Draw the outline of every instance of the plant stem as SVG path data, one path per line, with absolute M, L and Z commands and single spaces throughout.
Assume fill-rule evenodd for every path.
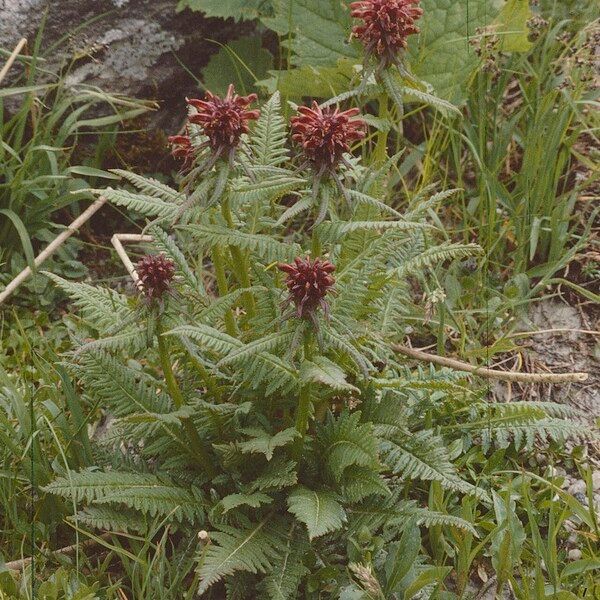
M 313 231 L 311 243 L 311 248 L 313 259 L 322 255 L 322 248 L 321 241 L 315 227 Z
M 169 393 L 172 398 L 177 409 L 181 408 L 184 404 L 184 398 L 175 378 L 170 361 L 167 347 L 162 333 L 162 328 L 159 317 L 157 320 L 157 338 L 159 354 L 161 365 Z
M 439 314 L 439 323 L 437 337 L 437 351 L 438 355 L 443 356 L 445 353 L 444 341 L 445 342 L 444 336 L 445 320 L 445 305 L 443 300 L 439 305 L 438 316 Z
M 240 284 L 244 288 L 249 288 L 251 285 L 247 256 L 243 254 L 239 248 L 234 246 L 229 247 L 235 269 L 236 275 Z M 228 198 L 224 198 L 221 204 L 221 208 L 222 214 L 227 224 L 230 229 L 235 229 L 235 225 L 233 219 Z M 251 292 L 245 292 L 243 298 L 245 307 L 248 317 L 251 318 L 255 313 L 255 303 Z
M 296 418 L 295 426 L 300 436 L 296 441 L 293 450 L 293 455 L 296 460 L 300 460 L 304 446 L 304 441 L 309 422 L 311 404 L 310 385 L 303 385 L 300 390 Z M 312 360 L 312 332 L 306 331 L 304 338 L 304 360 Z
M 228 294 L 229 291 L 224 266 L 224 258 L 222 250 L 219 246 L 215 246 L 212 253 L 212 257 L 217 283 L 217 285 L 220 296 L 224 296 Z M 233 315 L 232 310 L 228 309 L 224 315 L 224 319 L 227 333 L 233 337 L 237 337 L 237 327 Z
M 380 129 L 377 134 L 377 142 L 375 150 L 375 162 L 378 163 L 383 164 L 387 157 L 387 147 L 388 131 Z M 378 117 L 382 120 L 388 120 L 389 112 L 389 105 L 387 93 L 384 92 L 379 95 L 379 112 Z
M 162 328 L 159 316 L 157 319 L 156 334 L 161 365 L 169 393 L 177 409 L 181 408 L 185 402 L 183 395 L 178 385 L 173 372 L 165 340 L 162 334 Z M 209 455 L 193 424 L 189 418 L 183 418 L 181 420 L 185 434 L 187 435 L 194 456 L 202 466 L 209 477 L 214 477 L 216 473 Z

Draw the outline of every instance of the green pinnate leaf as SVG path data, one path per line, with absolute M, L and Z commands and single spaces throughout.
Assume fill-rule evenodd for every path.
M 360 390 L 355 386 L 347 382 L 345 374 L 339 366 L 327 358 L 322 356 L 318 356 L 309 361 L 304 361 L 301 367 L 299 375 L 301 382 L 309 384 L 313 383 L 325 385 L 337 391 L 349 391 L 361 394 Z
M 251 437 L 249 440 L 238 443 L 238 447 L 243 454 L 252 454 L 256 453 L 263 454 L 270 461 L 276 448 L 284 446 L 292 442 L 299 434 L 295 428 L 289 428 L 272 435 L 262 429 L 256 428 L 247 428 L 240 430 L 245 434 Z
M 243 494 L 241 493 L 231 494 L 225 497 L 220 501 L 219 505 L 223 512 L 226 513 L 241 506 L 248 506 L 252 508 L 257 508 L 264 504 L 268 504 L 272 502 L 272 498 L 265 494 L 260 492 L 249 494 Z
M 310 540 L 341 528 L 346 518 L 346 513 L 334 494 L 329 491 L 315 491 L 299 485 L 288 497 L 288 510 L 300 521 L 306 525 Z
M 352 465 L 371 468 L 375 470 L 379 469 L 378 446 L 378 440 L 374 434 L 372 423 L 360 423 L 361 413 L 357 411 L 353 413 L 344 412 L 336 419 L 330 414 L 326 423 L 317 431 L 317 439 L 321 452 L 330 472 L 336 481 L 340 480 L 346 468 Z

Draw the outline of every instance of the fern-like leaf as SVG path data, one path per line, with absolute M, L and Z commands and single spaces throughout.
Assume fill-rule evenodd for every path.
M 264 504 L 269 504 L 274 500 L 266 494 L 259 492 L 248 494 L 240 494 L 242 493 L 231 494 L 223 498 L 219 503 L 219 508 L 225 513 L 243 506 L 248 506 L 253 508 L 257 508 Z
M 240 431 L 246 435 L 250 436 L 249 440 L 237 443 L 238 447 L 243 454 L 254 454 L 259 453 L 265 455 L 267 461 L 270 461 L 276 448 L 285 446 L 298 437 L 299 433 L 295 428 L 288 428 L 273 435 L 259 428 L 245 428 Z
M 266 518 L 260 522 L 244 528 L 236 528 L 224 525 L 220 525 L 217 530 L 209 533 L 211 542 L 206 549 L 199 557 L 199 566 L 198 571 L 200 578 L 198 594 L 202 594 L 224 577 L 239 571 L 246 571 L 254 574 L 269 571 L 285 546 L 278 528 L 272 523 L 272 519 Z
M 274 224 L 273 227 L 277 227 L 282 225 L 286 222 L 292 219 L 304 211 L 309 210 L 312 206 L 313 202 L 311 198 L 303 198 L 295 203 L 284 212 Z
M 131 532 L 143 534 L 148 531 L 148 525 L 143 516 L 133 510 L 125 509 L 121 507 L 117 509 L 107 506 L 88 506 L 69 519 L 69 521 L 83 523 L 94 528 L 107 531 L 124 532 L 126 533 Z
M 393 441 L 385 440 L 381 442 L 382 458 L 395 474 L 401 475 L 404 479 L 418 479 L 439 481 L 443 486 L 463 493 L 486 496 L 485 492 L 463 480 L 458 476 L 455 465 L 450 461 L 448 449 L 440 437 L 430 430 L 425 430 L 414 433 L 405 431 L 394 436 Z
M 427 249 L 406 261 L 394 270 L 398 279 L 402 279 L 411 274 L 420 273 L 426 269 L 436 264 L 452 259 L 457 259 L 481 253 L 481 247 L 476 244 L 455 244 L 447 242 Z
M 43 273 L 56 283 L 64 292 L 68 294 L 74 303 L 82 312 L 84 318 L 100 331 L 106 330 L 112 327 L 115 323 L 128 321 L 131 314 L 131 309 L 128 305 L 127 298 L 114 290 L 82 283 L 69 281 L 49 272 Z
M 92 193 L 106 197 L 108 201 L 118 206 L 122 206 L 128 209 L 149 217 L 158 217 L 166 219 L 172 219 L 176 216 L 178 209 L 178 204 L 174 202 L 166 202 L 158 198 L 140 193 L 134 193 L 123 190 L 116 190 L 112 188 L 107 188 L 103 190 L 90 190 Z
M 72 365 L 71 370 L 82 380 L 88 393 L 97 399 L 117 417 L 122 417 L 136 412 L 141 413 L 168 413 L 171 409 L 171 400 L 164 390 L 164 385 L 145 374 L 123 365 L 115 358 L 103 352 L 85 353 L 78 365 Z
M 194 225 L 180 226 L 180 229 L 188 231 L 203 245 L 212 247 L 217 245 L 237 247 L 244 250 L 252 250 L 270 262 L 282 260 L 291 261 L 296 256 L 300 254 L 300 247 L 296 244 L 284 244 L 266 235 L 252 234 L 215 225 L 194 224 Z
M 271 352 L 277 349 L 290 344 L 294 338 L 294 332 L 276 332 L 246 344 L 231 352 L 219 362 L 217 366 L 220 367 L 234 363 L 243 361 L 265 352 Z
M 338 221 L 322 223 L 318 227 L 320 235 L 327 240 L 334 241 L 343 236 L 352 233 L 360 231 L 371 231 L 380 232 L 389 229 L 395 229 L 408 231 L 412 231 L 420 229 L 434 229 L 434 227 L 426 223 L 402 220 L 395 220 L 393 221 Z
M 71 499 L 75 502 L 83 502 L 97 504 L 113 504 L 122 505 L 153 517 L 159 516 L 196 521 L 202 518 L 203 510 L 201 501 L 188 490 L 172 483 L 166 478 L 151 474 L 134 473 L 113 471 L 96 471 L 86 470 L 79 472 L 71 472 L 65 477 L 59 477 L 42 489 L 49 493 Z
M 184 255 L 173 238 L 169 236 L 165 230 L 157 226 L 153 226 L 148 229 L 149 234 L 153 237 L 158 247 L 170 258 L 174 261 L 178 273 L 192 289 L 205 296 L 206 292 L 202 280 L 197 277 L 188 264 Z
M 289 154 L 287 147 L 287 130 L 285 120 L 281 114 L 281 100 L 279 92 L 276 92 L 261 109 L 261 114 L 255 125 L 250 144 L 254 159 L 253 164 L 268 166 L 278 166 L 285 162 Z
M 352 465 L 370 468 L 377 471 L 379 467 L 378 448 L 378 441 L 373 432 L 373 427 L 371 423 L 360 423 L 361 415 L 360 410 L 353 413 L 344 412 L 336 419 L 330 414 L 325 424 L 318 429 L 317 438 L 323 458 L 336 481 L 340 480 L 346 468 Z
M 303 486 L 299 486 L 291 492 L 288 498 L 288 509 L 298 520 L 306 525 L 310 540 L 341 528 L 346 518 L 346 514 L 342 506 L 332 492 L 319 490 L 319 491 L 309 489 Z
M 286 460 L 282 457 L 275 457 L 251 483 L 249 487 L 252 491 L 262 490 L 261 491 L 277 490 L 292 486 L 297 483 L 297 474 L 296 463 L 292 461 Z
M 335 363 L 323 356 L 317 356 L 311 361 L 304 361 L 300 370 L 300 381 L 304 383 L 316 383 L 325 385 L 337 391 L 351 391 L 360 394 L 360 390 L 355 386 L 347 382 L 343 370 Z
M 274 200 L 297 189 L 306 185 L 306 182 L 301 178 L 289 176 L 278 176 L 266 178 L 258 182 L 237 182 L 232 187 L 232 192 L 240 203 L 255 203 L 259 201 Z
M 287 538 L 285 547 L 278 558 L 273 564 L 273 569 L 265 578 L 263 584 L 266 595 L 270 600 L 291 600 L 297 597 L 302 578 L 310 572 L 304 565 L 302 561 L 304 552 L 306 552 L 308 545 L 305 540 L 305 537 L 301 537 L 296 534 L 298 526 L 294 523 L 287 534 Z
M 149 196 L 155 197 L 168 203 L 172 202 L 179 203 L 183 202 L 184 198 L 183 194 L 154 178 L 142 176 L 122 169 L 110 169 L 110 171 L 124 178 L 143 193 Z

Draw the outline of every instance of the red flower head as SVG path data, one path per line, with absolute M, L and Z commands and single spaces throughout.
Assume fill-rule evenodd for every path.
M 342 112 L 337 108 L 328 108 L 322 109 L 313 100 L 312 107 L 302 106 L 298 109 L 299 115 L 291 118 L 292 134 L 292 139 L 301 145 L 306 156 L 319 170 L 334 169 L 341 159 L 343 154 L 349 151 L 352 142 L 362 138 L 366 135 L 365 129 L 366 123 L 361 119 L 351 119 L 360 113 L 357 107 Z
M 188 99 L 187 102 L 197 110 L 196 114 L 190 116 L 189 121 L 200 126 L 205 134 L 209 139 L 209 144 L 214 153 L 219 154 L 233 150 L 238 146 L 241 136 L 249 131 L 248 122 L 257 119 L 259 115 L 259 110 L 247 110 L 248 106 L 257 99 L 256 93 L 243 97 L 239 96 L 235 93 L 233 84 L 231 84 L 225 97 L 221 98 L 207 91 L 204 100 L 194 99 Z
M 327 313 L 328 306 L 325 300 L 326 295 L 335 282 L 335 278 L 331 275 L 335 270 L 335 266 L 327 260 L 316 258 L 311 262 L 310 257 L 304 259 L 297 257 L 292 264 L 281 264 L 277 267 L 287 274 L 286 283 L 289 293 L 289 301 L 295 304 L 298 317 L 312 316 L 318 305 Z
M 396 62 L 398 52 L 407 47 L 407 36 L 420 32 L 415 23 L 424 12 L 418 5 L 421 0 L 366 0 L 350 3 L 352 17 L 362 20 L 363 24 L 355 26 L 352 31 L 353 35 L 361 41 L 365 48 L 368 55 L 377 55 L 385 67 Z
M 168 137 L 168 141 L 172 148 L 171 153 L 174 159 L 181 160 L 182 164 L 181 171 L 188 171 L 192 166 L 194 162 L 196 154 L 196 151 L 191 142 L 189 135 L 177 135 Z
M 162 298 L 163 294 L 169 290 L 175 273 L 175 263 L 161 254 L 146 255 L 136 264 L 136 270 L 143 290 L 149 300 L 158 299 Z

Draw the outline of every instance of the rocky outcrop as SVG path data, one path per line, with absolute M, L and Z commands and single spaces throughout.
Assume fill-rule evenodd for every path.
M 31 45 L 46 15 L 43 31 L 42 53 L 50 69 L 62 69 L 69 84 L 83 83 L 95 85 L 107 90 L 138 97 L 156 99 L 161 103 L 162 110 L 157 113 L 155 123 L 169 128 L 173 121 L 172 113 L 184 111 L 184 96 L 198 91 L 192 75 L 183 68 L 182 63 L 195 77 L 219 46 L 214 41 L 223 43 L 240 35 L 248 25 L 237 25 L 231 22 L 204 18 L 201 14 L 187 11 L 176 13 L 176 1 L 144 0 L 0 0 L 0 47 L 11 49 L 22 36 L 27 37 Z

